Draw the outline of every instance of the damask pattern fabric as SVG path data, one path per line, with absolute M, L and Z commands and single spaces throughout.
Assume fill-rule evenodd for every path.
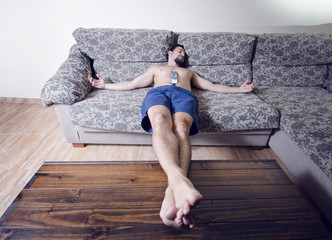
M 327 64 L 332 62 L 332 33 L 299 33 L 297 34 L 263 34 L 259 36 L 254 61 L 261 64 L 280 66 L 289 65 L 295 65 L 299 66 L 306 65 Z
M 267 86 L 302 87 L 308 87 L 323 86 L 326 80 L 327 76 L 327 65 L 297 66 L 278 66 L 261 64 L 253 63 L 252 69 L 253 73 L 253 78 L 255 81 L 256 86 Z
M 251 64 L 250 62 L 252 58 L 254 41 L 255 41 L 255 37 L 250 35 L 237 33 L 184 33 L 179 35 L 178 42 L 184 45 L 186 51 L 189 56 L 189 60 L 190 68 L 195 71 L 203 77 L 213 82 L 233 86 L 239 86 L 246 80 L 252 80 Z
M 101 60 L 95 60 L 93 65 L 96 72 L 107 82 L 112 82 L 114 83 L 124 81 L 129 81 L 142 74 L 150 67 L 157 63 L 145 62 L 112 62 Z
M 191 65 L 196 65 L 200 66 L 213 65 L 241 64 L 243 64 L 250 62 L 252 57 L 253 49 L 255 38 L 254 36 L 240 33 L 183 33 L 179 35 L 178 40 L 179 43 L 184 45 L 186 51 L 189 56 L 189 61 Z
M 84 28 L 79 28 L 74 31 L 73 36 L 82 50 L 84 52 L 91 58 L 95 60 L 97 59 L 102 60 L 120 62 L 165 62 L 165 55 L 168 48 L 173 42 L 173 32 L 165 30 L 131 29 L 92 28 L 88 29 Z
M 325 33 L 319 34 L 310 34 L 305 33 L 301 34 L 262 34 L 258 39 L 255 55 L 252 63 L 253 73 L 253 78 L 255 81 L 257 86 L 302 86 L 306 87 L 319 86 L 324 86 L 328 73 L 327 64 L 332 62 L 332 34 Z
M 89 127 L 98 129 L 109 130 L 117 132 L 124 132 L 145 133 L 141 126 L 141 105 L 146 94 L 150 88 L 136 89 L 138 90 L 124 91 L 100 90 L 95 90 L 90 93 L 85 100 L 72 105 L 70 109 L 70 113 L 73 120 L 73 124 L 85 127 Z
M 41 102 L 44 107 L 48 107 L 55 103 L 59 103 L 72 104 L 76 102 L 84 99 L 91 89 L 91 85 L 88 80 L 87 76 L 91 71 L 89 58 L 78 49 L 77 45 L 75 45 L 71 48 L 69 56 L 65 62 L 61 66 L 53 77 L 46 82 L 42 90 L 41 95 Z
M 197 90 L 193 93 L 198 97 L 199 105 L 200 127 L 200 132 L 209 133 L 217 133 L 225 131 L 238 130 L 278 128 L 279 124 L 279 115 L 276 109 L 265 103 L 252 93 L 244 94 L 223 94 Z M 117 132 L 133 132 L 140 133 L 145 131 L 141 127 L 141 117 L 140 113 L 141 105 L 146 94 L 150 88 L 144 88 L 131 91 L 111 91 L 99 90 L 91 92 L 86 99 L 71 106 L 70 112 L 75 124 L 80 126 L 107 130 Z
M 258 87 L 254 92 L 264 101 L 271 104 L 279 110 L 281 115 L 280 124 L 280 129 L 284 131 L 322 170 L 332 181 L 332 94 L 327 92 L 325 89 L 318 87 Z
M 223 85 L 234 86 L 240 86 L 246 79 L 251 80 L 252 76 L 251 75 L 251 65 L 252 64 L 249 63 L 245 64 L 222 65 L 202 66 L 191 66 L 190 69 L 196 72 L 201 76 L 206 79 L 214 83 L 225 84 Z
M 235 94 L 224 94 L 200 90 L 195 90 L 193 91 L 199 100 L 200 132 L 207 133 L 219 133 L 225 131 L 250 130 L 257 129 L 264 129 L 279 128 L 279 114 L 277 110 L 270 105 L 265 103 L 255 95 L 253 93 Z
M 329 68 L 328 74 L 328 78 L 326 80 L 324 88 L 325 86 L 329 92 L 332 93 L 332 63 L 328 65 L 328 70 Z

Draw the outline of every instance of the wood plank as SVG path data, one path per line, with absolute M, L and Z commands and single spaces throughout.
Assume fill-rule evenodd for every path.
M 67 203 L 114 202 L 126 200 L 127 201 L 161 201 L 164 196 L 164 189 L 160 187 L 128 187 L 126 188 L 110 188 L 70 189 L 43 189 L 31 190 L 27 189 L 22 191 L 15 201 L 18 203 L 24 204 L 33 203 Z M 234 186 L 201 186 L 197 187 L 204 197 L 205 200 L 221 199 L 253 199 L 262 198 L 266 199 L 273 198 L 298 198 L 302 196 L 293 185 L 261 185 L 257 186 L 253 185 L 247 185 L 243 186 L 238 185 Z
M 125 162 L 121 161 L 115 162 L 93 162 L 95 163 L 87 162 L 89 163 L 80 162 L 68 164 L 69 163 L 46 163 L 37 171 L 41 173 L 52 172 L 64 172 L 73 171 L 77 172 L 82 171 L 87 171 L 91 172 L 96 171 L 124 171 L 128 170 L 147 171 L 158 171 L 162 170 L 159 163 L 155 161 Z M 215 170 L 219 169 L 223 170 L 228 169 L 271 169 L 269 168 L 279 169 L 279 167 L 275 160 L 271 159 L 257 161 L 249 160 L 236 161 L 232 160 L 210 160 L 192 161 L 190 166 L 190 170 L 197 170 L 201 169 L 210 170 Z
M 167 181 L 166 175 L 160 171 L 150 171 L 149 174 L 144 174 L 140 171 L 104 171 L 97 174 L 94 172 L 65 172 L 37 173 L 27 186 L 28 188 L 35 189 L 69 188 L 91 188 L 114 187 L 123 187 L 130 186 L 143 187 L 147 186 L 152 187 L 161 186 L 166 187 Z M 195 186 L 234 185 L 254 185 L 277 184 L 291 184 L 290 180 L 285 175 L 281 169 L 250 169 L 246 170 L 209 170 L 199 171 L 193 170 L 189 172 L 189 177 Z M 85 181 L 87 179 L 91 180 L 89 182 Z
M 92 239 L 122 239 L 126 240 L 135 239 L 218 239 L 235 239 L 239 240 L 258 239 L 266 240 L 299 239 L 331 239 L 326 231 L 319 221 L 311 219 L 310 220 L 294 221 L 285 221 L 250 222 L 228 223 L 197 224 L 195 228 L 190 230 L 168 228 L 160 224 L 124 224 L 120 226 L 116 225 L 104 227 L 89 227 L 75 228 L 69 227 L 61 228 L 57 227 L 47 228 L 26 228 L 22 229 L 12 228 L 0 228 L 1 237 L 6 236 L 16 240 L 22 239 L 26 240 L 53 239 L 71 239 L 75 240 Z
M 120 161 L 108 162 L 102 161 L 104 162 L 93 162 L 95 163 L 87 162 L 76 162 L 68 164 L 69 163 L 47 163 L 42 166 L 38 171 L 40 173 L 63 172 L 82 172 L 86 171 L 91 172 L 118 171 L 161 171 L 162 169 L 160 165 L 157 161 L 144 161 L 134 162 L 130 161 L 126 162 Z
M 140 171 L 119 171 L 117 172 L 98 172 L 98 175 L 94 172 L 82 172 L 48 173 L 37 173 L 27 186 L 27 188 L 34 189 L 70 188 L 98 188 L 119 187 L 117 188 L 134 186 L 137 187 L 143 187 L 147 186 L 154 187 L 167 187 L 167 180 L 166 176 L 163 172 L 159 171 L 152 171 L 148 174 L 144 174 Z M 89 181 L 85 180 L 89 179 Z
M 6 217 L 6 221 L 0 222 L 0 227 L 21 226 L 32 228 L 67 227 L 87 227 L 91 226 L 106 227 L 111 225 L 140 223 L 153 224 L 162 224 L 159 215 L 161 202 L 154 201 L 152 202 L 121 202 L 99 203 L 73 204 L 54 204 L 32 205 L 18 205 L 11 207 L 10 214 Z M 294 220 L 313 219 L 317 218 L 317 216 L 303 199 L 289 199 L 257 199 L 207 200 L 203 200 L 196 208 L 191 211 L 191 216 L 193 216 L 197 224 L 204 223 L 240 222 L 259 221 Z
M 231 160 L 212 160 L 204 161 L 206 160 L 196 161 L 192 161 L 190 167 L 190 171 L 193 170 L 225 170 L 246 169 L 280 169 L 279 165 L 277 164 L 275 160 L 271 159 L 265 159 L 263 160 L 235 160 L 237 161 Z
M 191 180 L 195 186 L 203 186 L 226 185 L 263 185 L 270 184 L 268 185 L 281 184 L 291 184 L 290 180 L 286 177 L 281 169 L 241 169 L 237 170 L 222 170 L 190 171 L 188 175 Z
M 41 102 L 39 98 L 21 98 L 5 97 L 0 97 L 0 103 L 24 103 L 19 105 L 30 104 L 41 104 Z

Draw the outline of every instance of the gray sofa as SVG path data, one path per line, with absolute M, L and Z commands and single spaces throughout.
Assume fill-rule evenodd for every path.
M 199 98 L 200 132 L 191 138 L 191 144 L 199 145 L 270 146 L 305 190 L 331 221 L 332 213 L 329 206 L 332 201 L 332 94 L 332 34 L 263 34 L 258 36 L 240 33 L 174 33 L 166 30 L 110 29 L 87 29 L 79 28 L 73 34 L 77 43 L 71 48 L 69 56 L 57 72 L 44 86 L 41 96 L 42 105 L 46 107 L 54 105 L 65 136 L 69 143 L 78 144 L 151 144 L 151 135 L 144 132 L 140 125 L 140 106 L 146 93 L 152 86 L 131 91 L 114 91 L 93 89 L 86 78 L 89 73 L 98 72 L 106 81 L 115 82 L 133 79 L 154 64 L 166 64 L 165 54 L 168 47 L 176 42 L 184 45 L 189 56 L 190 68 L 212 82 L 238 86 L 248 79 L 255 80 L 257 86 L 254 92 L 243 94 L 221 94 L 193 89 L 194 94 Z

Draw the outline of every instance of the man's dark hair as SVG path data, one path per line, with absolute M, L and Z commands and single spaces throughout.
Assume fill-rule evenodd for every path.
M 167 50 L 166 55 L 166 59 L 168 62 L 168 52 L 171 51 L 173 52 L 175 48 L 180 47 L 184 49 L 185 50 L 185 49 L 183 45 L 179 44 L 175 44 L 173 45 Z M 185 52 L 185 56 L 184 61 L 180 67 L 187 68 L 189 67 L 189 57 L 186 52 L 186 50 Z
M 175 44 L 169 48 L 168 51 L 175 51 L 173 50 L 177 47 L 180 47 L 184 49 L 185 50 L 184 46 L 180 44 Z

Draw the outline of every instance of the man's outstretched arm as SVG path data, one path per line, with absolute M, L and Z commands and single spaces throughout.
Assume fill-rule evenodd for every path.
M 104 79 L 98 74 L 96 74 L 99 79 L 95 79 L 89 74 L 88 78 L 93 87 L 101 89 L 118 90 L 132 90 L 134 89 L 146 87 L 152 84 L 154 80 L 154 76 L 152 68 L 150 68 L 143 74 L 130 81 L 126 81 L 115 83 L 105 83 Z
M 232 87 L 225 85 L 219 84 L 215 84 L 203 78 L 196 73 L 194 73 L 192 82 L 193 86 L 199 89 L 205 90 L 222 93 L 240 93 L 251 92 L 254 88 L 254 80 L 252 83 L 248 84 L 249 80 L 247 80 L 239 87 Z

